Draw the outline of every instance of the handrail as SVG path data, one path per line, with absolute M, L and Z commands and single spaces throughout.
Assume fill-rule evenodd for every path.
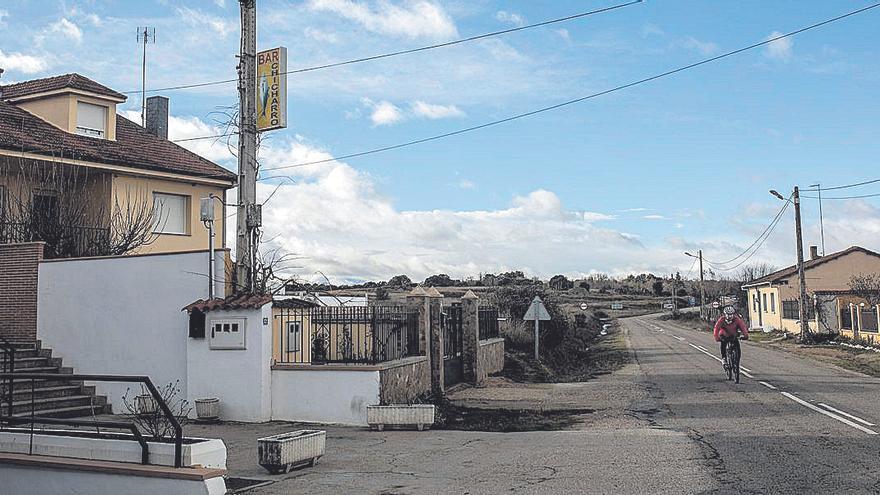
M 121 429 L 125 429 L 131 432 L 135 439 L 141 446 L 141 464 L 149 464 L 149 447 L 144 437 L 134 423 L 130 423 L 114 421 L 90 420 L 81 420 L 61 418 L 35 417 L 12 417 L 0 416 L 0 421 L 5 421 L 10 424 L 25 424 L 33 422 L 44 424 L 52 424 L 70 426 L 90 426 Z M 40 434 L 58 435 L 61 433 L 43 430 Z
M 15 347 L 6 339 L 0 334 L 0 345 L 3 349 L 3 352 L 7 357 L 4 363 L 3 370 L 5 373 L 7 365 L 11 374 L 15 371 Z M 9 416 L 12 416 L 13 412 L 13 405 L 14 385 L 12 379 L 8 379 L 8 405 Z
M 47 379 L 69 381 L 89 381 L 135 383 L 141 383 L 147 388 L 155 401 L 162 411 L 166 418 L 171 424 L 175 434 L 175 468 L 182 468 L 182 427 L 148 376 L 80 374 L 42 373 L 4 373 L 0 373 L 0 378 L 11 378 L 11 383 L 18 379 L 26 380 Z

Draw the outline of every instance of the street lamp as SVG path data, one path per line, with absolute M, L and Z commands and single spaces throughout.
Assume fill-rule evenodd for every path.
M 700 312 L 701 320 L 704 316 L 705 298 L 704 281 L 703 259 L 702 254 L 702 250 L 699 250 L 697 256 L 694 255 L 688 252 L 683 253 L 687 256 L 699 259 L 700 265 Z
M 823 209 L 821 193 L 821 183 L 816 183 L 809 186 L 817 189 L 817 193 L 819 205 L 820 223 L 820 232 L 821 242 L 822 256 L 826 255 L 825 254 L 825 245 L 824 228 Z
M 784 197 L 775 190 L 770 189 L 770 194 L 781 200 L 794 204 L 796 237 L 797 265 L 799 281 L 799 316 L 801 331 L 801 341 L 805 340 L 808 336 L 810 331 L 806 317 L 806 306 L 807 300 L 805 276 L 804 271 L 803 248 L 801 224 L 800 203 L 799 188 L 795 185 L 792 195 L 793 201 Z

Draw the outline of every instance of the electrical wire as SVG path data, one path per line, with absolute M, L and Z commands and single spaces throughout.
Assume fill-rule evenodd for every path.
M 338 160 L 349 159 L 394 150 L 467 133 L 554 110 L 666 77 L 772 43 L 858 14 L 879 7 L 880 3 L 877 3 L 831 18 L 737 49 L 683 66 L 602 91 L 549 106 L 511 116 L 506 118 L 445 133 L 402 143 L 325 159 L 263 169 L 267 171 L 278 170 L 301 167 L 325 163 Z
M 760 249 L 773 232 L 778 224 L 782 217 L 781 213 L 784 212 L 791 203 L 787 201 L 780 212 L 780 213 L 775 219 L 766 235 L 761 238 L 759 236 L 759 242 L 748 256 L 741 260 L 740 262 L 733 266 L 728 267 L 712 266 L 718 271 L 731 271 L 740 267 L 750 260 Z
M 857 183 L 831 187 L 804 189 L 802 190 L 809 191 L 824 191 L 844 189 L 866 185 L 872 184 L 880 182 L 880 179 L 875 179 Z
M 643 2 L 645 0 L 634 0 L 629 2 L 566 16 L 536 23 L 488 33 L 431 45 L 370 56 L 320 65 L 284 71 L 282 74 L 296 74 L 332 68 L 413 53 L 441 48 L 511 33 L 578 19 L 588 16 L 611 11 Z M 238 78 L 174 86 L 146 90 L 147 93 L 195 88 L 237 82 Z M 121 92 L 125 94 L 143 93 L 142 90 L 132 90 Z
M 859 199 L 876 197 L 880 197 L 880 193 L 874 193 L 876 194 L 856 195 L 852 196 L 832 197 L 821 197 L 821 201 L 822 200 L 844 200 Z M 820 199 L 818 196 L 800 196 L 803 198 L 816 199 Z
M 765 235 L 772 229 L 775 223 L 788 206 L 791 195 L 782 207 L 776 214 L 768 225 L 755 240 L 745 250 L 735 257 L 725 261 L 715 262 L 703 257 L 704 261 L 711 265 L 726 265 L 732 263 L 748 253 L 760 240 Z

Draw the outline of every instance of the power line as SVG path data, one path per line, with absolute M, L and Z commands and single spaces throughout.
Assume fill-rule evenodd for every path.
M 573 20 L 596 14 L 607 12 L 640 3 L 645 0 L 634 0 L 629 2 L 549 20 L 508 29 L 478 35 L 446 42 L 410 49 L 403 50 L 314 66 L 290 70 L 281 74 L 296 74 L 332 68 L 413 53 L 451 46 L 534 28 Z M 147 90 L 148 93 L 186 89 L 238 82 L 238 78 L 190 84 Z M 140 93 L 140 90 L 124 91 L 123 94 Z
M 737 260 L 746 254 L 759 242 L 761 238 L 771 230 L 778 219 L 783 214 L 789 203 L 787 200 L 781 209 L 776 214 L 768 225 L 750 245 L 745 250 L 735 257 L 725 261 L 717 262 L 709 260 L 704 256 L 703 260 L 712 265 L 724 265 L 729 264 Z
M 880 193 L 874 193 L 876 194 L 856 195 L 852 196 L 832 197 L 822 197 L 821 200 L 844 200 L 859 199 L 876 197 L 880 197 Z M 801 196 L 804 198 L 819 199 L 819 196 Z
M 754 248 L 749 255 L 744 258 L 738 263 L 735 265 L 728 267 L 717 266 L 713 265 L 713 268 L 719 271 L 730 271 L 738 268 L 750 260 L 760 249 L 773 232 L 780 221 L 784 212 L 791 203 L 790 201 L 786 201 L 781 210 L 770 224 L 769 229 L 756 240 L 757 244 L 753 243 Z M 748 250 L 743 253 L 744 255 Z
M 821 188 L 822 191 L 835 190 L 844 189 L 866 185 L 872 184 L 880 182 L 880 179 L 873 179 L 875 180 L 870 180 L 857 183 L 850 184 L 833 187 L 827 187 Z M 818 191 L 819 189 L 803 189 L 806 191 Z
M 606 90 L 516 115 L 502 119 L 441 134 L 402 143 L 325 159 L 283 166 L 263 169 L 269 171 L 300 167 L 325 163 L 337 160 L 349 159 L 398 149 L 454 136 L 494 126 L 568 106 L 662 78 L 763 46 L 849 17 L 879 7 L 880 3 L 876 3 L 869 6 L 856 10 L 759 42 L 693 63 Z

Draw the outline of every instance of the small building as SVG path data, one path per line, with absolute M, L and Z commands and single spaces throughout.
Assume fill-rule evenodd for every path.
M 880 254 L 862 247 L 854 246 L 845 250 L 823 256 L 819 255 L 816 246 L 810 246 L 810 259 L 804 263 L 807 292 L 812 303 L 806 308 L 811 330 L 840 331 L 834 325 L 820 324 L 816 308 L 817 304 L 823 308 L 829 308 L 828 296 L 846 294 L 849 290 L 851 277 L 863 274 L 880 273 Z M 799 310 L 799 285 L 797 265 L 793 265 L 742 285 L 742 289 L 747 292 L 747 301 L 750 321 L 753 328 L 800 333 Z M 837 320 L 846 321 L 840 316 L 843 306 L 849 313 L 849 305 L 835 299 L 834 308 Z
M 178 252 L 207 248 L 209 234 L 200 222 L 199 199 L 215 196 L 215 248 L 224 248 L 226 236 L 225 194 L 237 181 L 234 173 L 168 140 L 168 99 L 160 96 L 147 99 L 146 129 L 117 113 L 117 105 L 127 101 L 125 95 L 77 73 L 0 85 L 0 244 L 42 241 L 46 243 L 45 257 L 49 258 Z

